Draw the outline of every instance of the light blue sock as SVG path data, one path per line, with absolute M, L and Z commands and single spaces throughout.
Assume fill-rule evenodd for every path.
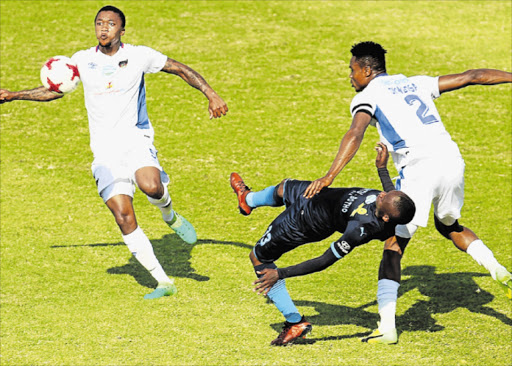
M 277 281 L 267 295 L 273 302 L 274 304 L 283 315 L 288 322 L 293 323 L 297 323 L 301 321 L 302 317 L 298 311 L 291 298 L 288 292 L 285 284 L 285 280 L 282 279 Z
M 267 294 L 268 297 L 274 304 L 283 315 L 288 322 L 293 323 L 299 323 L 302 317 L 295 306 L 288 292 L 286 286 L 285 281 L 286 280 L 282 279 L 277 281 Z M 278 267 L 273 263 L 267 263 L 254 266 L 255 273 L 259 277 L 258 272 L 259 272 L 266 268 L 276 269 Z
M 245 199 L 247 203 L 250 207 L 254 208 L 262 206 L 274 206 L 278 204 L 275 202 L 274 197 L 275 186 L 270 186 L 260 191 L 248 193 Z

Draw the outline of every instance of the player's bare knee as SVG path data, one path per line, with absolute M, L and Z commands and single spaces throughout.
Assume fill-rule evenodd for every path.
M 131 232 L 136 229 L 137 225 L 137 223 L 135 217 L 132 212 L 128 211 L 119 210 L 115 212 L 113 212 L 115 220 L 121 231 L 122 231 L 124 235 Z
M 284 185 L 287 180 L 288 179 L 283 179 L 278 185 L 276 191 L 278 197 L 283 198 L 284 190 Z
M 389 250 L 393 251 L 400 252 L 400 247 L 395 236 L 393 236 L 385 241 L 384 246 L 384 250 Z
M 143 193 L 144 193 L 148 196 L 154 199 L 161 199 L 164 193 L 164 188 L 161 182 L 159 181 L 150 181 L 140 185 L 139 186 L 139 187 Z
M 389 250 L 395 252 L 396 252 L 401 256 L 403 256 L 403 254 L 407 245 L 410 240 L 410 238 L 404 238 L 395 236 L 386 240 L 384 246 L 384 251 Z
M 125 227 L 132 226 L 135 222 L 135 218 L 131 215 L 125 215 L 121 214 L 115 216 L 116 223 L 121 227 Z

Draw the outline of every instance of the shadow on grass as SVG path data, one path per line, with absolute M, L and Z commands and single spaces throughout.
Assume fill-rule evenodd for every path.
M 473 278 L 478 277 L 486 277 L 490 275 L 473 272 L 443 273 L 436 275 L 434 266 L 409 266 L 402 271 L 402 276 L 411 276 L 403 281 L 399 289 L 399 297 L 410 291 L 417 289 L 427 300 L 422 299 L 418 300 L 401 315 L 396 318 L 398 332 L 409 331 L 438 332 L 445 327 L 437 323 L 432 315 L 449 313 L 459 308 L 467 309 L 473 313 L 486 315 L 497 319 L 507 325 L 512 326 L 512 319 L 488 306 L 495 296 L 480 288 Z M 369 332 L 318 338 L 308 338 L 299 342 L 303 344 L 311 344 L 317 341 L 340 340 L 349 338 L 362 337 L 369 334 L 377 325 L 379 318 L 378 314 L 366 311 L 365 308 L 376 305 L 375 301 L 353 308 L 341 305 L 337 305 L 311 301 L 296 301 L 295 305 L 303 307 L 312 307 L 319 314 L 307 317 L 313 326 L 331 325 L 355 325 L 368 328 Z M 282 326 L 282 322 L 270 325 L 276 332 L 280 333 Z M 400 299 L 397 304 L 400 308 Z
M 436 320 L 431 315 L 436 314 L 443 314 L 451 312 L 459 308 L 465 308 L 473 313 L 485 315 L 496 318 L 506 325 L 512 326 L 512 319 L 488 306 L 495 296 L 484 290 L 473 280 L 477 277 L 487 277 L 491 275 L 473 272 L 444 273 L 436 274 L 434 266 L 409 266 L 403 270 L 402 275 L 411 277 L 403 281 L 398 295 L 403 296 L 406 292 L 416 289 L 424 296 L 428 297 L 428 300 L 420 300 L 406 310 L 404 314 L 397 318 L 397 327 L 402 331 L 424 331 L 435 332 L 444 329 L 443 325 L 436 324 Z
M 209 277 L 197 274 L 192 267 L 190 262 L 192 249 L 196 246 L 205 244 L 226 245 L 232 245 L 248 249 L 252 249 L 252 245 L 236 242 L 226 241 L 222 241 L 211 239 L 201 239 L 192 245 L 184 243 L 176 234 L 168 234 L 159 239 L 152 239 L 151 242 L 153 246 L 155 254 L 167 275 L 171 277 L 189 278 L 198 281 L 208 281 Z M 114 267 L 107 270 L 108 274 L 127 274 L 133 276 L 140 285 L 152 288 L 156 287 L 157 283 L 151 276 L 144 267 L 142 267 L 136 259 L 132 256 L 126 265 L 119 267 Z
M 226 245 L 231 245 L 249 249 L 254 247 L 245 243 L 207 239 L 199 239 L 196 243 L 191 245 L 185 243 L 175 234 L 168 234 L 159 239 L 151 239 L 155 255 L 158 259 L 167 275 L 171 277 L 189 278 L 198 281 L 208 281 L 209 277 L 197 274 L 191 266 L 190 262 L 192 249 L 196 246 L 205 244 Z M 129 260 L 129 263 L 125 265 L 108 269 L 106 273 L 117 275 L 131 275 L 140 285 L 151 288 L 156 287 L 157 283 L 145 268 L 132 256 Z M 65 247 L 87 247 L 120 246 L 126 246 L 123 242 L 109 244 L 105 243 L 90 244 L 82 245 L 52 246 L 52 248 Z
M 318 314 L 312 316 L 308 316 L 307 319 L 313 326 L 325 326 L 348 325 L 355 325 L 370 329 L 375 328 L 376 324 L 379 319 L 378 314 L 364 310 L 366 308 L 377 304 L 376 300 L 358 307 L 351 307 L 331 304 L 313 301 L 295 301 L 296 306 L 303 307 L 312 307 Z M 368 331 L 354 334 L 347 334 L 336 336 L 330 336 L 319 338 L 314 338 L 310 336 L 305 339 L 297 340 L 295 344 L 312 344 L 319 341 L 341 340 L 345 339 L 362 337 L 368 334 Z M 283 322 L 270 325 L 278 334 L 282 331 Z

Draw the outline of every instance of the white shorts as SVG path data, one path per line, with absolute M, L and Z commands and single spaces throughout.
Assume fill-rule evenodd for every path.
M 169 179 L 158 161 L 157 151 L 150 140 L 142 141 L 121 154 L 112 154 L 115 156 L 101 157 L 96 157 L 92 164 L 91 169 L 97 185 L 98 193 L 105 202 L 116 195 L 123 194 L 133 197 L 136 185 L 135 172 L 139 169 L 145 167 L 155 167 L 161 171 L 161 177 L 162 183 L 169 184 Z
M 409 226 L 411 225 L 426 227 L 428 222 L 431 205 L 434 204 L 434 212 L 437 218 L 445 225 L 450 225 L 460 218 L 464 199 L 464 175 L 465 165 L 464 160 L 460 157 L 444 157 L 446 158 L 426 159 L 420 159 L 405 166 L 400 172 L 400 176 L 396 184 L 396 188 L 409 195 L 416 205 L 416 213 Z M 402 230 L 399 225 L 397 228 L 397 235 Z

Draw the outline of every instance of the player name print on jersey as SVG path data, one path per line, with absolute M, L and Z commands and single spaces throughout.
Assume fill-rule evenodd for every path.
M 349 211 L 350 207 L 354 201 L 362 195 L 369 191 L 371 189 L 360 189 L 362 190 L 355 191 L 350 193 L 348 198 L 345 201 L 342 206 L 341 212 L 346 213 Z

